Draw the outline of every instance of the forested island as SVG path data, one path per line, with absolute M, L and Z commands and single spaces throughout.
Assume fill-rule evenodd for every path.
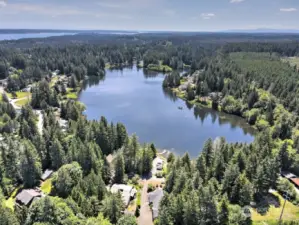
M 198 225 L 279 224 L 280 211 L 285 207 L 282 224 L 298 224 L 299 202 L 299 125 L 298 120 L 299 82 L 299 35 L 283 34 L 160 33 L 156 34 L 109 35 L 92 33 L 66 36 L 0 42 L 0 196 L 0 225 L 54 225 L 141 224 L 145 222 L 144 213 L 150 210 L 154 225 Z M 113 124 L 100 114 L 97 120 L 88 120 L 84 114 L 85 106 L 78 101 L 78 94 L 82 89 L 84 81 L 92 77 L 104 78 L 108 69 L 121 69 L 134 65 L 146 71 L 158 71 L 166 74 L 161 88 L 170 91 L 190 104 L 203 106 L 244 118 L 257 132 L 254 142 L 250 144 L 226 142 L 225 138 L 208 139 L 202 149 L 198 149 L 198 158 L 192 159 L 187 152 L 184 156 L 158 153 L 154 143 L 138 143 L 138 134 L 130 136 L 122 123 Z M 284 197 L 288 200 L 284 206 Z

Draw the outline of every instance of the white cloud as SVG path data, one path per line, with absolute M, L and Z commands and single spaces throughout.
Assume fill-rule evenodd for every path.
M 294 12 L 298 10 L 295 8 L 280 8 L 280 11 L 283 12 Z
M 246 0 L 230 0 L 230 3 L 241 3 L 242 2 Z
M 210 19 L 216 16 L 214 13 L 202 13 L 201 16 L 202 19 L 207 19 L 205 20 Z
M 8 3 L 4 0 L 0 0 L 0 8 L 5 7 L 7 4 Z

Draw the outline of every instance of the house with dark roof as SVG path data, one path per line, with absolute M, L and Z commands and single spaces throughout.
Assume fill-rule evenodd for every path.
M 296 175 L 293 174 L 287 171 L 281 171 L 281 176 L 287 178 L 287 179 L 296 178 Z
M 51 176 L 53 173 L 53 171 L 48 169 L 46 170 L 44 170 L 46 171 L 42 174 L 41 179 L 44 181 L 51 177 Z
M 16 203 L 20 205 L 24 205 L 28 207 L 32 204 L 32 202 L 42 197 L 42 193 L 36 190 L 32 189 L 23 189 L 16 197 Z
M 153 219 L 156 219 L 159 215 L 159 206 L 160 202 L 162 199 L 164 195 L 163 189 L 161 188 L 157 188 L 156 190 L 148 194 L 148 199 L 149 203 L 151 206 Z

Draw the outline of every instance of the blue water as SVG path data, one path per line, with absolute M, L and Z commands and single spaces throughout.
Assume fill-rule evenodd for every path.
M 74 33 L 24 33 L 20 34 L 0 34 L 0 41 L 3 40 L 16 40 L 26 38 L 44 38 L 54 36 L 72 35 Z
M 110 121 L 124 123 L 129 133 L 136 133 L 140 142 L 153 142 L 160 149 L 166 149 L 171 150 L 175 153 L 181 155 L 188 151 L 192 158 L 197 156 L 201 150 L 205 141 L 209 138 L 225 137 L 228 142 L 252 142 L 254 139 L 252 128 L 242 119 L 238 117 L 221 113 L 211 109 L 203 108 L 194 108 L 186 103 L 182 100 L 177 98 L 170 93 L 163 91 L 162 84 L 165 75 L 160 74 L 153 76 L 146 75 L 143 71 L 135 68 L 121 71 L 107 71 L 105 79 L 99 83 L 90 82 L 81 93 L 79 98 L 86 106 L 86 114 L 89 119 L 98 119 L 103 115 Z M 177 107 L 183 107 L 182 111 Z

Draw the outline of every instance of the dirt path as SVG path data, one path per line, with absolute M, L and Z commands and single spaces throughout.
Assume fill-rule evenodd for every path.
M 145 180 L 143 186 L 141 197 L 141 201 L 140 216 L 138 219 L 138 224 L 141 225 L 153 225 L 152 213 L 149 206 L 148 201 L 148 196 L 147 192 L 148 188 L 148 181 Z

